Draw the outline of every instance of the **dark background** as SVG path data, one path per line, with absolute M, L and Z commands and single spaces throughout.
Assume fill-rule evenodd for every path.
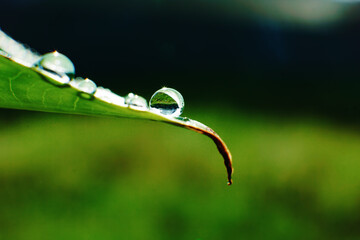
M 282 1 L 271 1 L 275 4 L 260 12 L 262 1 L 254 1 L 258 4 L 249 8 L 247 1 L 56 1 L 28 1 L 8 1 L 4 4 L 0 19 L 2 29 L 14 38 L 27 44 L 41 53 L 57 50 L 63 53 L 73 60 L 78 76 L 89 77 L 99 84 L 113 89 L 123 95 L 130 91 L 134 91 L 148 99 L 155 90 L 165 85 L 176 88 L 184 95 L 186 100 L 195 100 L 204 104 L 227 104 L 252 111 L 267 111 L 285 114 L 301 114 L 320 115 L 343 121 L 357 123 L 360 119 L 359 79 L 360 37 L 360 20 L 358 16 L 359 8 L 357 4 L 326 1 L 312 12 L 312 4 L 305 2 L 309 7 L 303 10 L 295 4 L 276 12 L 276 4 Z M 321 15 L 315 11 L 325 9 L 329 6 L 340 10 Z M 311 12 L 306 15 L 309 19 L 293 16 L 292 13 L 305 10 Z
M 184 116 L 195 119 L 215 129 L 227 144 L 233 156 L 234 170 L 234 185 L 227 187 L 223 160 L 210 140 L 202 135 L 161 123 L 121 118 L 117 119 L 0 109 L 0 239 L 95 239 L 165 239 L 213 240 L 224 239 L 339 239 L 360 240 L 360 111 L 359 82 L 360 4 L 355 1 L 327 0 L 213 0 L 166 1 L 162 0 L 80 1 L 12 0 L 0 3 L 0 26 L 3 31 L 41 53 L 57 50 L 68 56 L 75 65 L 77 76 L 87 77 L 121 95 L 133 92 L 149 99 L 155 91 L 163 86 L 173 87 L 183 94 L 185 101 Z

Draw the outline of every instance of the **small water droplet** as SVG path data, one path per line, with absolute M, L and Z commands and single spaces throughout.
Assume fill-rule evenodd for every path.
M 75 69 L 73 64 L 69 58 L 68 58 L 64 55 L 56 51 L 55 52 L 44 54 L 41 58 L 38 64 L 38 70 L 43 74 L 53 79 L 50 79 L 56 81 L 55 83 L 65 84 L 69 83 L 71 78 L 75 75 Z
M 184 122 L 189 122 L 192 120 L 187 117 L 175 117 L 175 118 Z
M 95 83 L 91 80 L 87 78 L 86 79 L 80 78 L 82 77 L 78 77 L 74 79 L 69 83 L 70 85 L 70 86 L 79 91 L 82 92 L 89 94 L 91 94 L 95 93 L 97 87 Z
M 130 108 L 138 110 L 144 110 L 148 109 L 148 104 L 146 99 L 142 97 L 132 93 L 129 93 L 125 98 L 125 103 L 129 105 L 129 109 Z
M 110 90 L 106 88 L 101 87 L 97 87 L 96 91 L 93 96 L 100 100 L 105 102 L 120 106 L 126 106 L 124 98 L 114 93 Z
M 164 87 L 154 93 L 150 100 L 150 110 L 156 113 L 177 117 L 180 116 L 183 111 L 184 107 L 184 100 L 181 94 L 176 90 L 172 88 L 168 88 Z
M 135 94 L 133 93 L 128 93 L 126 97 L 125 95 L 125 103 L 128 104 L 129 104 L 131 99 L 135 97 Z

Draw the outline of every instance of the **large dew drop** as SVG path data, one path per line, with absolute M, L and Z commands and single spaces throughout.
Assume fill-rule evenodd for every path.
M 177 90 L 170 88 L 164 87 L 154 93 L 150 100 L 150 110 L 156 113 L 176 117 L 180 116 L 183 111 L 184 107 L 184 100 L 182 96 Z
M 43 69 L 52 71 L 60 75 L 66 74 L 67 75 L 74 75 L 75 73 L 75 68 L 71 60 L 64 55 L 56 51 L 53 51 L 55 52 L 48 53 L 42 56 L 42 58 L 40 62 L 40 65 Z
M 49 76 L 52 80 L 56 81 L 55 83 L 65 84 L 69 83 L 70 79 L 75 75 L 75 68 L 71 60 L 64 55 L 56 51 L 54 52 L 43 55 L 39 63 L 40 72 L 45 75 Z

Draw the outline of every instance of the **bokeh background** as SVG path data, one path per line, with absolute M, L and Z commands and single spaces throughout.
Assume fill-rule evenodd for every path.
M 85 117 L 0 109 L 0 239 L 279 239 L 360 239 L 360 74 L 358 65 L 360 61 L 360 2 L 348 0 L 237 0 L 210 1 L 200 0 L 168 1 L 164 0 L 80 1 L 11 0 L 1 3 L 0 26 L 9 35 L 42 53 L 58 50 L 74 61 L 78 76 L 88 77 L 122 95 L 132 91 L 149 99 L 154 91 L 164 86 L 176 88 L 183 94 L 186 103 L 184 115 L 200 121 L 214 128 L 228 144 L 234 159 L 234 186 L 226 186 L 225 168 L 214 144 L 204 136 L 164 124 L 137 120 Z

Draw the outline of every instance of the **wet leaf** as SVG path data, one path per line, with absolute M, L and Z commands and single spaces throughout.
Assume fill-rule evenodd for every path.
M 1 38 L 0 39 L 0 46 L 4 51 L 1 53 L 7 57 L 0 56 L 0 108 L 7 108 L 40 111 L 73 114 L 136 118 L 163 122 L 195 131 L 210 137 L 215 143 L 222 156 L 223 156 L 228 176 L 228 184 L 232 184 L 232 161 L 230 152 L 223 141 L 212 129 L 197 121 L 171 114 L 167 115 L 159 111 L 155 111 L 147 107 L 147 103 L 145 99 L 137 95 L 131 94 L 124 98 L 115 94 L 108 89 L 96 86 L 91 80 L 79 78 L 73 79 L 69 78 L 65 75 L 59 75 L 55 70 L 58 68 L 51 66 L 52 69 L 47 70 L 36 65 L 28 66 L 33 64 L 24 63 L 21 57 L 10 57 L 13 55 L 7 53 Z M 176 89 L 168 94 L 173 94 Z M 165 106 L 169 109 L 169 103 Z M 170 96 L 165 96 L 167 100 Z M 174 107 L 173 103 L 170 107 Z M 50 64 L 46 62 L 47 66 Z M 65 63 L 69 66 L 68 62 Z

